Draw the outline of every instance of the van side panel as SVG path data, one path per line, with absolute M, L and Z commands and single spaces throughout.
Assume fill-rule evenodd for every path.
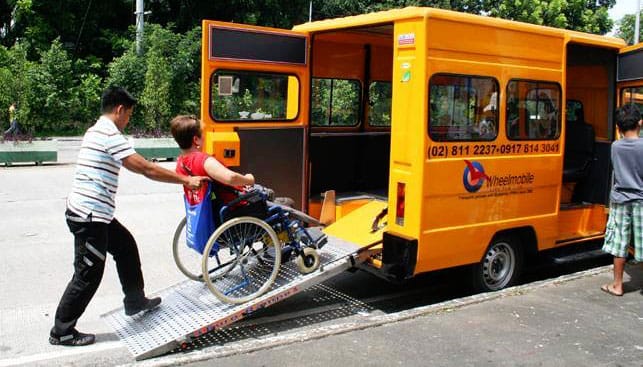
M 421 226 L 416 273 L 479 262 L 495 233 L 509 228 L 528 227 L 534 228 L 539 249 L 553 247 L 558 232 L 557 223 L 562 166 L 562 135 L 552 140 L 509 140 L 506 131 L 506 85 L 511 79 L 534 80 L 558 83 L 561 88 L 561 101 L 565 101 L 564 90 L 564 38 L 555 34 L 537 34 L 489 25 L 460 23 L 455 20 L 429 18 L 427 25 L 426 84 L 423 88 L 428 89 L 429 79 L 436 73 L 489 77 L 496 79 L 499 86 L 498 132 L 494 141 L 435 142 L 429 138 L 427 122 L 423 134 L 425 140 Z M 486 174 L 483 186 L 471 193 L 463 184 L 467 177 L 467 162 L 477 162 Z M 562 106 L 557 113 L 565 113 Z

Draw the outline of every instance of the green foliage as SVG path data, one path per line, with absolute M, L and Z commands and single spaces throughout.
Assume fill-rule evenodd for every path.
M 81 0 L 0 0 L 0 125 L 8 122 L 8 104 L 17 102 L 19 122 L 35 134 L 75 134 L 82 131 L 98 117 L 101 91 L 108 85 L 122 85 L 140 100 L 129 125 L 136 129 L 166 129 L 168 120 L 175 114 L 199 114 L 200 100 L 201 20 L 208 19 L 286 28 L 308 21 L 309 0 L 247 0 L 209 1 L 154 0 L 146 2 L 146 9 L 152 12 L 146 19 L 145 54 L 140 56 L 135 53 L 133 18 L 134 4 L 132 0 L 85 1 Z M 605 33 L 613 26 L 606 13 L 616 0 L 339 0 L 315 1 L 313 5 L 313 20 L 340 17 L 409 6 L 427 6 L 448 9 L 594 33 Z M 338 83 L 332 87 L 333 107 L 324 102 L 312 108 L 313 119 L 333 124 L 353 124 L 359 116 L 359 91 L 349 83 Z M 230 100 L 222 99 L 236 115 L 241 110 L 260 111 L 277 116 L 285 115 L 284 102 L 262 97 L 267 92 L 257 89 L 251 104 L 245 93 Z M 629 15 L 621 20 L 618 36 L 632 42 L 634 16 Z M 387 106 L 375 103 L 369 116 L 386 124 L 391 117 L 386 114 Z M 331 100 L 330 89 L 321 84 L 311 86 L 321 102 Z M 374 88 L 370 94 L 386 99 L 385 91 Z
M 368 120 L 370 126 L 391 126 L 392 91 L 392 86 L 391 82 L 384 82 L 376 81 L 370 83 L 368 96 L 369 98 L 369 103 Z
M 72 97 L 75 80 L 72 68 L 72 62 L 69 56 L 58 39 L 56 38 L 49 49 L 41 54 L 40 62 L 31 69 L 32 86 L 33 94 L 30 100 L 32 121 L 24 121 L 23 125 L 27 123 L 33 127 L 38 123 L 38 130 L 44 132 L 64 131 L 70 129 L 67 124 L 71 121 L 72 109 Z
M 165 130 L 171 117 L 170 99 L 171 95 L 170 90 L 172 74 L 168 60 L 157 51 L 148 52 L 147 63 L 147 71 L 145 77 L 145 87 L 140 99 L 141 105 L 144 110 L 145 129 L 149 130 Z
M 628 14 L 623 17 L 618 23 L 618 29 L 615 35 L 625 40 L 631 46 L 634 42 L 635 25 L 636 15 L 634 14 Z M 639 29 L 639 42 L 643 42 L 643 25 Z M 643 10 L 640 14 L 640 18 L 643 22 Z
M 601 0 L 597 1 L 575 0 L 484 0 L 483 10 L 491 16 L 531 23 L 575 30 L 597 34 L 603 34 L 609 31 L 613 24 L 608 15 L 608 9 L 615 5 L 615 0 Z
M 360 94 L 360 87 L 359 82 L 353 80 L 335 79 L 313 79 L 311 102 L 312 124 L 315 126 L 354 126 L 358 124 L 359 120 Z

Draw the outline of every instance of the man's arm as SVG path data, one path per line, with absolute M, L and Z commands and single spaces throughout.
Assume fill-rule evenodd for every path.
M 193 189 L 198 189 L 200 186 L 202 181 L 210 179 L 202 176 L 183 176 L 162 167 L 156 164 L 147 161 L 144 157 L 137 153 L 135 153 L 123 159 L 123 166 L 134 173 L 141 174 L 150 179 L 157 181 L 171 183 L 181 184 Z

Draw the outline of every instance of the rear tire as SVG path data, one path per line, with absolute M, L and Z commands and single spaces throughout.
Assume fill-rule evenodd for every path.
M 186 234 L 186 218 L 184 217 L 178 225 L 175 231 L 172 248 L 174 260 L 179 270 L 188 278 L 197 281 L 203 281 L 201 267 L 202 269 L 202 256 L 198 252 L 187 245 Z
M 523 260 L 523 253 L 516 237 L 512 236 L 502 235 L 494 238 L 485 252 L 481 262 L 473 267 L 473 286 L 478 291 L 487 292 L 500 290 L 515 284 L 519 277 L 522 270 Z

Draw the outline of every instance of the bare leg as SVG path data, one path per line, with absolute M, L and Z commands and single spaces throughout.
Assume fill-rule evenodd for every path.
M 622 257 L 614 257 L 613 264 L 613 282 L 606 284 L 601 287 L 601 290 L 612 295 L 619 296 L 623 296 L 623 277 L 626 258 Z
M 613 271 L 614 281 L 612 284 L 611 289 L 614 293 L 621 294 L 623 293 L 623 279 L 624 269 L 626 261 L 626 258 L 622 257 L 614 257 L 613 264 L 614 264 Z

